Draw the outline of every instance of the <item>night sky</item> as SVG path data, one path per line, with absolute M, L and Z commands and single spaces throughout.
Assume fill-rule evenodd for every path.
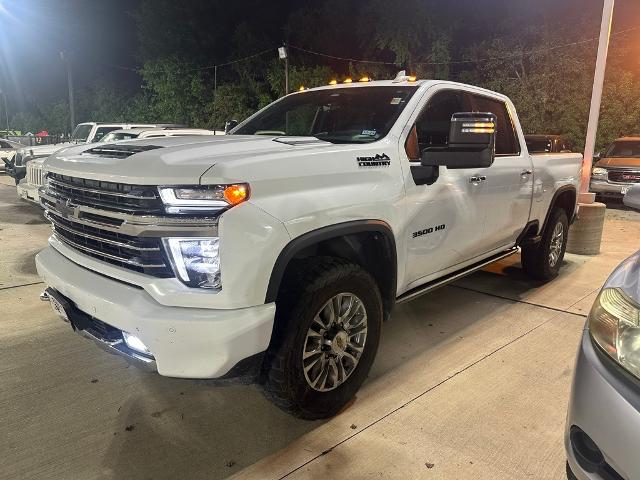
M 0 0 L 0 87 L 8 93 L 10 109 L 18 108 L 26 100 L 52 101 L 66 97 L 66 78 L 64 66 L 58 53 L 63 49 L 73 54 L 76 89 L 101 80 L 129 90 L 139 88 L 140 80 L 136 73 L 128 70 L 140 67 L 135 17 L 140 0 L 115 0 L 103 1 L 81 0 Z M 477 21 L 472 35 L 482 35 L 482 26 L 488 22 L 500 21 L 506 17 L 523 24 L 543 23 L 546 18 L 564 18 L 569 23 L 582 12 L 591 10 L 597 13 L 584 32 L 583 38 L 597 37 L 601 0 L 440 0 L 433 3 L 435 8 L 442 8 Z M 640 0 L 617 0 L 613 31 L 640 25 Z M 268 5 L 283 14 L 277 17 L 286 22 L 289 1 L 274 0 Z M 326 49 L 331 52 L 344 51 L 357 55 L 351 46 L 332 45 L 332 38 L 326 38 Z M 218 1 L 219 8 L 224 9 L 229 5 L 228 1 Z M 283 38 L 273 38 L 273 44 L 264 48 L 279 44 Z M 211 28 L 215 28 L 216 18 L 210 18 Z M 284 30 L 280 26 L 271 31 Z M 568 42 L 580 39 L 567 38 Z M 252 12 L 247 10 L 246 15 L 251 16 Z

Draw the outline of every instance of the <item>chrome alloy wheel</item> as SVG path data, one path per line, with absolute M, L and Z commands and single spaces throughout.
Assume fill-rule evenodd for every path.
M 563 223 L 558 222 L 555 227 L 552 236 L 550 244 L 549 259 L 549 263 L 550 267 L 554 267 L 557 263 L 560 257 L 561 252 L 563 243 L 564 232 Z
M 316 314 L 307 334 L 302 355 L 302 364 L 305 377 L 309 385 L 315 390 L 322 392 L 333 390 L 346 381 L 356 368 L 363 352 L 367 336 L 367 314 L 363 303 L 360 298 L 351 293 L 339 293 L 328 300 Z

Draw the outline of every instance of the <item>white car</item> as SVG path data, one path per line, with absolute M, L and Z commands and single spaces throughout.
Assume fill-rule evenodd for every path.
M 40 198 L 54 229 L 47 248 L 35 257 L 38 271 L 47 287 L 43 297 L 72 328 L 112 351 L 165 376 L 189 378 L 254 377 L 279 407 L 306 419 L 333 416 L 351 400 L 369 372 L 378 348 L 382 321 L 390 318 L 394 304 L 407 301 L 521 249 L 524 270 L 536 279 L 551 280 L 562 266 L 569 224 L 574 217 L 582 160 L 580 154 L 529 155 L 515 108 L 507 96 L 469 85 L 399 75 L 395 80 L 331 85 L 286 95 L 241 123 L 226 136 L 155 138 L 69 148 L 46 159 L 44 166 L 49 174 Z
M 156 128 L 152 129 L 140 128 L 132 128 L 130 129 L 125 129 L 115 130 L 106 134 L 100 141 L 104 143 L 109 142 L 147 138 L 153 138 L 171 136 L 215 135 L 223 135 L 226 133 L 222 130 L 191 129 L 187 128 Z
M 15 154 L 17 150 L 24 148 L 24 145 L 20 144 L 20 143 L 1 138 L 0 139 L 0 171 L 5 171 L 5 163 L 2 159 L 10 160 Z

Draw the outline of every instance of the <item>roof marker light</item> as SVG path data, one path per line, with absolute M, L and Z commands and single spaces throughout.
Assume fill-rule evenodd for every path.
M 331 81 L 330 79 L 329 85 L 335 85 L 337 84 L 337 80 L 333 79 Z
M 300 91 L 304 91 L 305 89 L 305 87 L 301 85 L 298 90 Z
M 353 78 L 347 77 L 344 81 L 343 83 L 352 83 L 353 80 L 351 79 Z
M 371 81 L 370 77 L 366 76 L 363 76 L 363 77 L 359 79 L 359 82 L 367 82 Z
M 414 75 L 410 75 L 407 80 L 410 82 L 415 82 L 417 79 L 418 78 Z

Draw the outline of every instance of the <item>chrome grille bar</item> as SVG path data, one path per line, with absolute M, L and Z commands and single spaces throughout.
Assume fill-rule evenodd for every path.
M 101 257 L 141 268 L 163 268 L 167 266 L 164 263 L 158 264 L 147 264 L 126 258 L 104 252 L 84 246 L 72 241 L 54 231 L 54 237 L 61 242 L 69 245 L 75 248 L 92 254 Z

